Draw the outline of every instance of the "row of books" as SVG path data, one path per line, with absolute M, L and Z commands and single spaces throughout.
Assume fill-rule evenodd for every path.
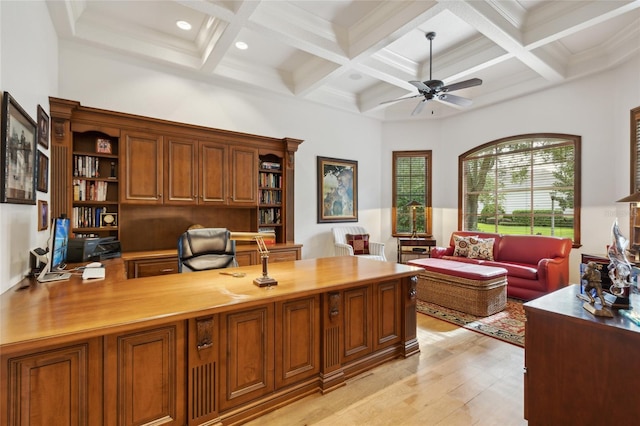
M 107 201 L 107 196 L 108 182 L 104 181 L 90 181 L 79 179 L 73 179 L 73 201 Z
M 83 156 L 79 155 L 74 155 L 74 177 L 89 177 L 91 178 L 100 177 L 99 166 L 99 158 L 97 157 L 87 155 Z
M 281 204 L 282 200 L 282 191 L 270 190 L 260 190 L 260 204 Z
M 264 173 L 260 173 L 259 178 L 259 186 L 263 187 L 282 188 L 282 174 Z
M 74 228 L 101 227 L 101 214 L 108 212 L 107 207 L 81 207 L 73 207 L 72 223 L 72 227 Z
M 260 219 L 260 224 L 280 224 L 281 220 L 281 215 L 280 208 L 267 208 L 265 209 L 260 209 L 259 213 Z
M 281 168 L 281 164 L 277 162 L 262 161 L 259 166 L 263 169 L 270 170 L 280 170 Z
M 262 227 L 257 230 L 262 234 L 262 235 L 265 245 L 274 245 L 276 242 L 276 238 L 275 229 L 273 228 L 264 228 Z

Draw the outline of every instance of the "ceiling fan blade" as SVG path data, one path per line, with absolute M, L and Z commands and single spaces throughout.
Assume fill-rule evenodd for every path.
M 409 83 L 413 85 L 422 93 L 429 93 L 431 92 L 431 88 L 422 82 L 420 81 L 409 81 Z
M 428 100 L 428 99 L 425 98 L 417 104 L 415 108 L 411 114 L 412 116 L 415 115 L 419 114 L 421 112 Z
M 382 102 L 379 105 L 396 102 L 409 99 L 413 99 L 414 98 L 424 96 L 420 94 L 417 95 L 409 96 L 407 97 L 390 100 Z
M 482 84 L 482 80 L 477 78 L 467 80 L 442 87 L 442 92 L 448 92 L 463 89 L 465 88 L 477 86 Z
M 437 99 L 441 101 L 447 102 L 460 106 L 469 106 L 472 104 L 472 100 L 458 96 L 446 93 L 447 94 L 442 94 L 438 95 Z

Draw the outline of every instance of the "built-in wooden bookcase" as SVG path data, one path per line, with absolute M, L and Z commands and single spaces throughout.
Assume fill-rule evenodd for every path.
M 119 190 L 118 183 L 119 139 L 97 131 L 73 132 L 73 140 L 72 163 L 73 170 L 72 191 L 72 206 L 71 217 L 72 231 L 76 237 L 93 237 L 118 236 Z
M 287 138 L 274 138 L 186 124 L 81 106 L 78 102 L 50 97 L 51 124 L 52 128 L 51 211 L 53 215 L 66 214 L 72 219 L 74 236 L 94 235 L 102 237 L 117 236 L 124 252 L 131 252 L 175 249 L 178 237 L 191 226 L 222 227 L 239 232 L 274 231 L 276 244 L 294 244 L 294 156 L 302 140 Z M 102 213 L 109 214 L 105 223 Z
M 283 183 L 284 179 L 282 158 L 275 155 L 264 155 L 259 157 L 259 180 L 258 184 L 259 196 L 258 219 L 259 232 L 274 232 L 276 242 L 284 242 L 283 219 L 283 207 L 285 195 L 283 191 Z

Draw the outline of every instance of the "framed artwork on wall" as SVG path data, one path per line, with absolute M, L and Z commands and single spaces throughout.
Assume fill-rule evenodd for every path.
M 337 222 L 354 222 L 358 221 L 358 198 L 357 175 L 357 161 L 345 160 L 317 156 L 317 175 L 318 189 L 317 194 L 318 216 L 317 223 Z
M 37 132 L 38 136 L 38 143 L 45 148 L 49 148 L 49 117 L 43 108 L 38 104 L 37 111 L 37 122 L 38 128 Z
M 38 150 L 37 165 L 37 190 L 41 192 L 48 192 L 48 174 L 49 160 L 47 156 L 43 153 Z
M 36 123 L 23 109 L 8 92 L 4 92 L 2 102 L 1 153 L 1 169 L 0 202 L 6 203 L 29 204 L 35 205 L 36 184 L 35 179 L 37 149 L 36 144 L 37 130 Z
M 38 200 L 38 230 L 47 230 L 49 221 L 49 216 L 48 203 L 43 200 Z

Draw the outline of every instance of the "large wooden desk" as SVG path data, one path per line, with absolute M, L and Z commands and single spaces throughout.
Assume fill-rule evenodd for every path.
M 78 276 L 67 282 L 35 284 L 21 291 L 10 290 L 1 295 L 0 312 L 1 424 L 127 425 L 132 424 L 233 424 L 253 418 L 286 403 L 315 392 L 327 392 L 345 384 L 346 379 L 390 359 L 419 353 L 416 336 L 415 277 L 420 268 L 353 257 L 335 257 L 269 264 L 269 274 L 279 282 L 275 288 L 259 288 L 251 282 L 263 273 L 260 264 L 233 269 L 248 274 L 240 279 L 212 271 L 125 280 L 121 258 L 113 261 L 105 281 L 83 283 Z
M 530 426 L 543 425 L 625 425 L 636 424 L 640 416 L 637 393 L 640 383 L 637 364 L 640 359 L 640 327 L 620 315 L 610 318 L 594 317 L 582 307 L 583 302 L 575 297 L 579 290 L 579 285 L 572 285 L 526 303 L 524 307 L 527 318 L 525 338 L 525 416 Z M 632 295 L 631 305 L 636 310 L 640 309 L 640 297 Z

